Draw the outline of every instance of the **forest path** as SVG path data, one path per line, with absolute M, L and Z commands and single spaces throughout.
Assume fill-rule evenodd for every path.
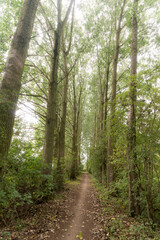
M 73 195 L 69 198 L 65 200 L 64 205 L 65 210 L 64 215 L 59 217 L 61 217 L 61 222 L 59 228 L 60 229 L 55 229 L 54 233 L 50 234 L 50 236 L 49 240 L 56 240 L 54 239 L 61 240 L 74 240 L 78 239 L 89 240 L 95 239 L 98 240 L 98 236 L 94 233 L 98 232 L 97 227 L 98 218 L 95 216 L 99 215 L 101 210 L 99 206 L 99 201 L 98 201 L 94 187 L 93 187 L 89 176 L 87 173 L 83 173 L 83 175 L 80 184 L 73 190 L 72 194 Z
M 102 203 L 94 186 L 90 177 L 88 173 L 83 173 L 79 180 L 69 182 L 65 184 L 65 188 L 59 193 L 56 193 L 50 200 L 34 205 L 29 209 L 22 208 L 22 213 L 21 218 L 17 219 L 12 225 L 5 226 L 0 229 L 0 240 L 1 238 L 1 234 L 5 235 L 5 240 L 76 240 L 80 239 L 87 240 L 103 240 L 110 239 L 105 237 L 106 233 L 104 230 L 104 220 Z
M 95 188 L 93 185 L 89 175 L 83 172 L 81 179 L 66 184 L 64 190 L 54 195 L 52 199 L 37 205 L 33 205 L 29 211 L 23 207 L 23 218 L 17 220 L 14 225 L 10 225 L 0 228 L 0 239 L 11 240 L 76 240 L 80 239 L 87 240 L 110 240 L 112 239 L 119 240 L 126 239 L 124 240 L 152 239 L 159 239 L 160 233 L 158 228 L 155 237 L 155 233 L 151 227 L 142 223 L 142 222 L 127 216 L 124 211 L 122 202 L 120 203 L 118 198 L 111 198 L 105 201 L 100 199 L 106 190 L 95 182 Z M 1 236 L 3 232 L 3 239 Z

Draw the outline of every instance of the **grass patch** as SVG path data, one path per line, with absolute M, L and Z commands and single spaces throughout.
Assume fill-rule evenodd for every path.
M 66 187 L 71 186 L 71 187 L 74 186 L 72 187 L 79 185 L 81 178 L 82 180 L 82 175 L 80 175 L 74 180 L 69 180 L 69 179 L 65 181 L 65 186 L 68 186 Z

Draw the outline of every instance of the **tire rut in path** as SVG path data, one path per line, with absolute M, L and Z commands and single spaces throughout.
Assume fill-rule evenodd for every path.
M 68 216 L 64 216 L 64 219 L 62 224 L 60 228 L 55 231 L 50 237 L 49 240 L 72 240 L 81 239 L 77 237 L 82 235 L 83 239 L 84 240 L 90 240 L 94 239 L 93 233 L 96 226 L 95 215 L 95 211 L 97 211 L 97 206 L 96 202 L 97 198 L 95 196 L 95 191 L 92 185 L 88 174 L 84 173 L 80 184 L 77 189 L 73 192 L 73 196 L 70 196 L 71 198 L 70 202 L 67 202 L 64 204 L 65 210 L 66 208 L 65 212 L 68 213 Z

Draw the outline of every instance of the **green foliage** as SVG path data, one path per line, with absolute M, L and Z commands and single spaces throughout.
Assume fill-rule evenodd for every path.
M 38 203 L 51 196 L 56 189 L 56 185 L 55 178 L 54 174 L 48 175 L 43 174 L 44 165 L 40 157 L 36 157 L 32 151 L 32 147 L 30 143 L 27 142 L 23 143 L 19 139 L 14 139 L 11 148 L 7 163 L 5 167 L 5 172 L 2 180 L 0 184 L 0 217 L 5 221 L 16 216 L 15 214 L 18 214 L 21 207 L 30 205 L 34 203 Z
M 127 186 L 128 184 L 125 177 L 121 182 L 119 179 L 119 183 L 114 184 L 108 189 L 103 185 L 99 183 L 96 179 L 92 177 L 92 180 L 102 202 L 104 207 L 104 218 L 105 223 L 104 225 L 105 231 L 109 239 L 119 239 L 123 240 L 130 239 L 153 239 L 158 240 L 159 238 L 159 229 L 156 224 L 150 221 L 149 223 L 146 219 L 145 221 L 139 218 L 135 219 L 131 218 L 128 217 L 126 213 L 128 213 L 127 207 L 128 203 L 127 194 Z M 120 196 L 119 193 L 123 193 Z
M 4 231 L 1 235 L 1 240 L 5 240 L 8 239 L 8 237 L 10 237 L 10 232 Z M 9 238 L 9 239 L 10 239 L 10 238 Z
M 99 179 L 100 182 L 101 180 L 101 171 L 102 163 L 103 155 L 101 149 L 103 149 L 99 146 L 96 147 L 88 149 L 90 150 L 90 158 L 88 159 L 87 166 L 88 171 L 94 175 L 97 179 Z
M 5 54 L 8 51 L 9 45 L 11 41 L 15 26 L 16 26 L 20 12 L 21 7 L 23 2 L 22 0 L 14 1 L 4 0 L 6 1 L 1 0 L 0 3 L 0 12 L 1 16 L 0 27 L 1 31 L 0 32 L 0 44 L 1 42 L 0 49 L 0 74 L 4 67 Z

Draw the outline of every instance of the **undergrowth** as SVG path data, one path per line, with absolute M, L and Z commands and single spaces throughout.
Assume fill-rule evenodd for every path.
M 14 233 L 18 234 L 21 233 L 27 229 L 31 235 L 31 237 L 26 238 L 28 239 L 32 239 L 32 229 L 30 233 L 30 231 L 33 227 L 34 226 L 38 227 L 37 226 L 39 223 L 41 228 L 41 221 L 47 221 L 44 219 L 48 219 L 48 215 L 49 217 L 49 221 L 57 221 L 56 219 L 56 207 L 54 210 L 55 212 L 49 211 L 48 210 L 52 207 L 54 208 L 55 204 L 58 204 L 58 207 L 65 197 L 68 191 L 78 185 L 81 179 L 81 175 L 79 176 L 78 176 L 76 180 L 66 180 L 64 184 L 64 188 L 60 191 L 53 194 L 52 195 L 48 201 L 44 201 L 40 204 L 38 204 L 38 205 L 34 203 L 30 204 L 30 207 L 26 215 L 25 214 L 21 215 L 15 215 L 15 217 L 10 221 L 7 217 L 6 220 L 6 224 L 1 225 L 0 228 L 0 239 L 3 240 L 11 240 Z M 22 205 L 21 208 L 23 212 L 25 210 Z M 39 222 L 39 219 L 43 219 L 41 220 Z
M 58 175 L 56 167 L 52 169 L 51 174 L 43 174 L 45 167 L 41 157 L 35 156 L 30 150 L 29 145 L 18 153 L 20 154 L 15 154 L 14 148 L 12 148 L 7 162 L 5 168 L 3 175 L 0 182 L 0 226 L 7 225 L 20 218 L 28 212 L 32 205 L 39 204 L 47 200 L 56 196 L 59 190 L 56 179 L 58 178 Z M 64 184 L 68 177 L 65 173 L 61 180 L 61 184 Z M 76 180 L 74 181 L 70 181 L 70 184 L 79 184 Z
M 128 216 L 128 201 L 126 197 L 126 199 L 118 196 L 119 195 L 114 192 L 114 189 L 110 188 L 109 190 L 103 185 L 96 180 L 92 175 L 91 177 L 94 185 L 97 191 L 103 205 L 104 230 L 106 234 L 106 239 L 110 240 L 114 239 L 125 240 L 147 240 L 151 239 L 158 240 L 160 239 L 160 230 L 158 226 L 152 222 L 142 218 L 132 218 Z

